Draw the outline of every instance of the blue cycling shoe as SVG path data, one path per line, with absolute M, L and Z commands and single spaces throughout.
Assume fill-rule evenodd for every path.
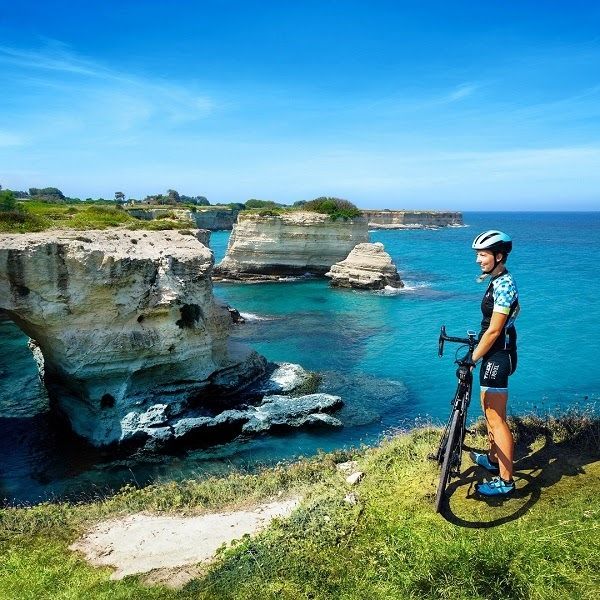
M 482 453 L 470 452 L 470 456 L 473 462 L 477 465 L 482 467 L 488 471 L 493 474 L 499 474 L 499 467 L 497 463 L 493 463 L 491 462 L 487 453 Z
M 476 492 L 483 496 L 490 497 L 498 497 L 507 496 L 515 490 L 515 485 L 514 481 L 508 482 L 505 481 L 499 477 L 495 477 L 490 481 L 475 485 Z

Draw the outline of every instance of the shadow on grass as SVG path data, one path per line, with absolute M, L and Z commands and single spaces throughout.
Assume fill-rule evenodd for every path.
M 474 465 L 469 466 L 460 476 L 447 487 L 446 500 L 441 513 L 446 520 L 458 526 L 483 529 L 495 527 L 518 519 L 529 511 L 539 500 L 544 489 L 550 488 L 566 477 L 576 477 L 586 473 L 585 467 L 600 460 L 600 421 L 596 419 L 574 421 L 555 419 L 548 421 L 529 417 L 524 419 L 513 419 L 511 425 L 515 438 L 515 469 L 516 491 L 507 498 L 485 498 L 475 493 L 475 484 L 490 476 L 484 469 Z M 533 450 L 533 445 L 539 438 L 543 439 L 541 448 Z M 482 451 L 465 445 L 465 450 Z M 466 497 L 469 507 L 460 500 Z M 494 507 L 494 512 L 490 516 L 489 507 Z M 467 493 L 456 493 L 463 490 Z

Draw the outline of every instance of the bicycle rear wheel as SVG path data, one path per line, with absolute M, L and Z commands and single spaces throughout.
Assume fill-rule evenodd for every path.
M 461 451 L 462 441 L 460 438 L 460 420 L 461 418 L 459 409 L 454 409 L 452 415 L 445 446 L 443 450 L 443 457 L 442 464 L 438 486 L 435 503 L 435 509 L 438 514 L 441 510 L 442 505 L 445 497 L 445 491 L 450 475 L 451 469 L 456 457 L 456 453 Z
M 452 421 L 453 413 L 451 412 L 450 416 L 446 424 L 435 454 L 432 453 L 429 457 L 437 462 L 440 468 L 443 462 L 449 432 Z

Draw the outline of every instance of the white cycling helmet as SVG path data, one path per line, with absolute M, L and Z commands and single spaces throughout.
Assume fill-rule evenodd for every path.
M 474 240 L 471 247 L 476 250 L 486 250 L 494 252 L 499 252 L 503 253 L 505 258 L 512 250 L 512 239 L 506 234 L 497 230 L 489 230 L 478 235 Z
M 473 242 L 471 247 L 475 250 L 486 250 L 494 253 L 494 266 L 478 277 L 477 280 L 480 283 L 495 270 L 500 262 L 504 263 L 508 255 L 512 249 L 512 239 L 506 234 L 497 230 L 489 230 L 478 235 Z M 496 259 L 496 253 L 502 253 L 503 256 L 501 262 Z

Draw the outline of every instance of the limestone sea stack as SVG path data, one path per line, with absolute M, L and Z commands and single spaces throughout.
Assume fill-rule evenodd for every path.
M 382 289 L 386 287 L 402 288 L 404 285 L 390 256 L 384 249 L 383 243 L 362 243 L 357 245 L 344 260 L 332 266 L 326 276 L 330 278 L 332 286 L 362 289 Z
M 368 221 L 369 227 L 375 229 L 409 229 L 451 227 L 463 226 L 463 217 L 461 212 L 453 211 L 435 211 L 413 210 L 363 210 L 362 214 Z
M 218 277 L 242 280 L 266 280 L 307 274 L 324 275 L 333 264 L 345 258 L 356 244 L 368 241 L 367 220 L 363 216 L 345 220 L 341 219 L 333 220 L 329 215 L 305 211 L 290 211 L 279 214 L 241 213 L 233 229 L 225 257 L 215 269 L 215 273 Z
M 228 337 L 233 324 L 228 310 L 214 300 L 212 282 L 213 254 L 196 236 L 175 232 L 134 232 L 122 230 L 75 232 L 48 232 L 0 236 L 0 307 L 36 344 L 43 359 L 44 379 L 51 401 L 68 419 L 74 431 L 95 445 L 119 442 L 145 428 L 157 436 L 170 434 L 163 426 L 169 415 L 180 414 L 189 404 L 230 392 L 254 380 L 264 372 L 267 361 L 253 350 L 229 342 Z

